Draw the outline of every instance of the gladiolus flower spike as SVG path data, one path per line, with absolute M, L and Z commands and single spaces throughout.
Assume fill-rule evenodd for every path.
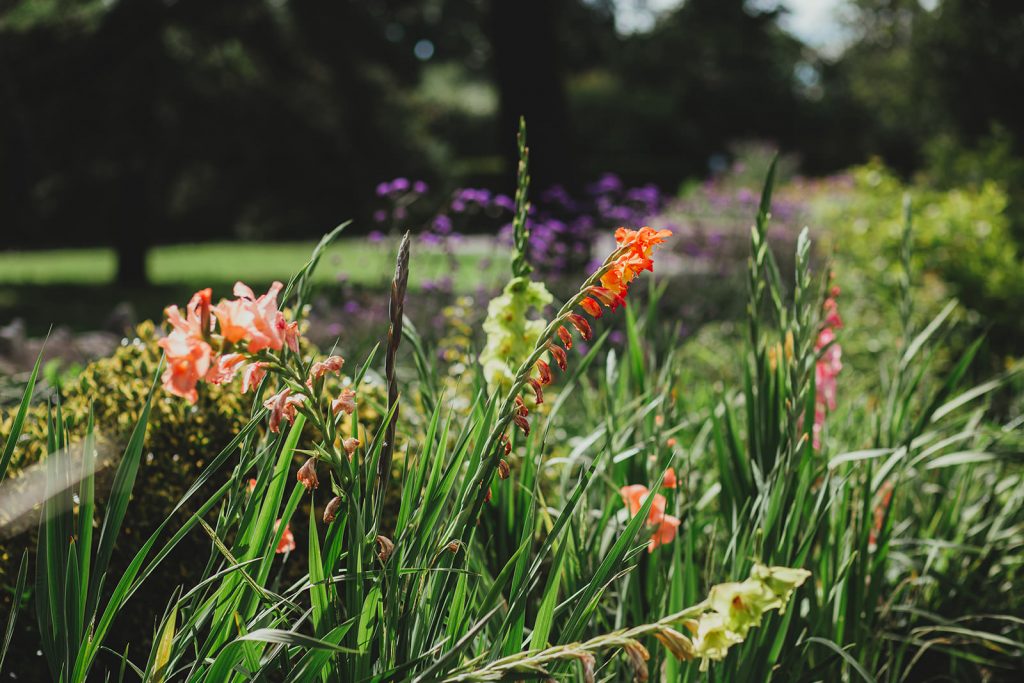
M 596 319 L 595 308 L 599 303 L 612 310 L 624 305 L 629 284 L 644 270 L 653 271 L 653 249 L 672 235 L 671 231 L 643 227 L 638 230 L 619 228 L 615 234 L 617 247 L 597 271 L 584 282 L 577 294 L 567 302 L 540 335 L 532 353 L 521 366 L 499 409 L 499 420 L 488 437 L 484 451 L 492 456 L 483 460 L 474 476 L 475 484 L 482 487 L 489 481 L 498 465 L 498 459 L 505 449 L 496 447 L 512 422 L 527 436 L 530 429 L 520 394 L 529 386 L 536 391 L 536 387 L 530 380 L 536 369 L 538 386 L 547 386 L 553 380 L 550 367 L 543 357 L 549 354 L 563 373 L 568 370 L 568 360 L 565 349 L 552 341 L 556 333 L 566 348 L 571 348 L 566 322 L 587 340 L 592 334 L 589 322 L 574 310 L 579 307 Z M 461 521 L 467 525 L 476 515 L 476 506 L 467 505 L 464 509 Z M 675 529 L 670 521 L 658 536 L 667 540 L 674 534 Z

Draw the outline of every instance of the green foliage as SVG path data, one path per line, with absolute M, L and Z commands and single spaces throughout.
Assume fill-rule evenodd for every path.
M 934 276 L 969 307 L 981 313 L 996 326 L 997 341 L 1001 335 L 1018 334 L 1021 329 L 1019 302 L 1024 298 L 1024 258 L 1013 235 L 1007 211 L 1008 199 L 1005 190 L 993 181 L 985 181 L 976 186 L 937 190 L 923 185 L 907 186 L 880 162 L 875 161 L 852 171 L 853 185 L 848 191 L 821 195 L 813 204 L 815 221 L 829 228 L 838 255 L 856 269 L 878 276 L 884 283 L 900 267 L 898 261 L 885 254 L 898 254 L 903 236 L 902 198 L 909 192 L 913 192 L 913 268 L 925 276 Z
M 339 424 L 305 411 L 281 434 L 264 430 L 263 386 L 228 443 L 212 456 L 130 563 L 109 597 L 94 590 L 70 559 L 60 525 L 91 529 L 87 487 L 77 514 L 57 505 L 67 490 L 46 499 L 34 599 L 49 661 L 75 661 L 74 680 L 117 668 L 166 680 L 487 681 L 509 674 L 625 680 L 645 672 L 669 681 L 863 680 L 893 683 L 939 674 L 957 680 L 1011 680 L 1024 653 L 1021 595 L 1005 589 L 1024 580 L 1017 554 L 1024 540 L 1020 398 L 995 406 L 999 392 L 1021 388 L 1014 370 L 972 386 L 968 378 L 980 341 L 951 356 L 944 349 L 959 321 L 954 302 L 918 320 L 914 252 L 922 209 L 901 216 L 895 237 L 876 242 L 875 255 L 892 259 L 896 295 L 865 320 L 852 305 L 839 334 L 882 321 L 897 332 L 875 353 L 873 367 L 850 366 L 839 377 L 838 404 L 824 413 L 820 446 L 814 444 L 819 364 L 831 347 L 820 346 L 824 299 L 845 274 L 811 268 L 815 256 L 806 230 L 797 240 L 793 272 L 781 272 L 769 244 L 771 171 L 750 238 L 746 326 L 709 330 L 683 345 L 658 303 L 678 290 L 655 280 L 644 297 L 636 286 L 621 316 L 625 342 L 610 345 L 606 311 L 588 348 L 575 344 L 566 366 L 505 452 L 501 438 L 520 411 L 515 401 L 550 338 L 600 275 L 600 270 L 556 312 L 504 392 L 488 393 L 481 371 L 455 383 L 414 329 L 388 336 L 386 374 L 390 391 L 385 401 L 370 388 L 374 353 L 352 375 L 358 402 L 372 404 L 381 420 L 355 415 Z M 152 648 L 126 651 L 110 636 L 114 612 L 129 613 L 145 589 L 164 601 L 151 615 Z M 139 456 L 135 440 L 121 465 L 95 557 L 102 563 Z M 179 589 L 156 581 L 156 570 L 193 534 L 204 543 Z M 110 608 L 95 622 L 97 638 L 71 654 L 88 621 L 55 609 L 66 595 Z M 294 481 L 296 454 L 320 458 L 321 487 L 308 490 Z M 675 536 L 651 547 L 651 515 L 661 508 L 680 523 Z M 310 355 L 281 357 L 286 382 L 300 392 Z M 619 491 L 630 484 L 651 488 L 632 516 Z M 335 437 L 358 432 L 363 443 L 345 458 Z M 67 430 L 49 431 L 48 452 L 69 442 Z M 275 553 L 286 532 L 296 535 L 295 552 Z M 151 430 L 163 403 L 181 405 L 161 394 L 152 406 Z M 397 507 L 391 515 L 380 507 L 381 490 Z M 297 304 L 308 293 L 299 285 L 286 303 Z M 395 449 L 395 471 L 377 466 Z M 315 258 L 293 282 L 308 282 Z M 394 312 L 404 294 L 396 276 Z M 874 264 L 864 253 L 849 262 Z

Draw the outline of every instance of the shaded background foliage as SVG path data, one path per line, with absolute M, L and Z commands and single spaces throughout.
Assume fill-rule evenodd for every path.
M 722 166 L 735 139 L 767 139 L 801 159 L 803 172 L 824 174 L 879 154 L 904 175 L 925 169 L 949 185 L 983 175 L 1007 183 L 1018 237 L 1023 173 L 1019 162 L 1024 130 L 1015 102 L 1024 78 L 1024 15 L 1014 0 L 850 0 L 840 7 L 848 18 L 843 51 L 823 55 L 780 27 L 787 4 L 738 0 L 688 0 L 663 13 L 649 31 L 618 31 L 617 16 L 637 3 L 609 0 L 344 0 L 239 0 L 229 3 L 145 0 L 8 0 L 0 4 L 0 207 L 5 248 L 64 245 L 115 245 L 121 283 L 145 281 L 145 251 L 151 244 L 219 238 L 278 239 L 317 235 L 341 216 L 370 217 L 373 185 L 396 174 L 423 177 L 438 191 L 473 183 L 508 190 L 515 119 L 523 113 L 530 122 L 535 187 L 579 186 L 606 169 L 669 189 Z

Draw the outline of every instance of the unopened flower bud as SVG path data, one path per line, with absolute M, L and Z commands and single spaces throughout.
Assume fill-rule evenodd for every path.
M 581 315 L 574 313 L 569 313 L 567 317 L 570 323 L 574 326 L 585 341 L 589 341 L 592 339 L 593 333 L 588 321 Z
M 678 661 L 687 661 L 694 658 L 695 652 L 692 641 L 684 635 L 669 627 L 664 627 L 660 630 L 654 633 L 655 636 L 669 651 Z
M 510 467 L 508 463 L 504 459 L 500 459 L 498 463 L 497 469 L 498 475 L 501 480 L 507 479 L 510 475 Z
M 567 350 L 572 348 L 572 340 L 571 335 L 567 329 L 563 326 L 560 326 L 557 331 L 559 337 L 561 341 Z

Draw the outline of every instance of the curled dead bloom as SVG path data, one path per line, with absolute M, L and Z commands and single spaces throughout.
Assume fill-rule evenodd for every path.
M 309 373 L 308 384 L 330 373 L 338 373 L 341 369 L 345 361 L 341 356 L 333 355 L 324 360 L 315 362 L 311 367 Z
M 342 442 L 342 446 L 346 453 L 351 456 L 360 445 L 361 443 L 359 439 L 354 437 L 345 438 Z
M 303 485 L 308 490 L 312 490 L 318 488 L 319 484 L 316 467 L 317 463 L 316 458 L 309 458 L 300 468 L 297 473 L 297 481 Z
M 576 656 L 580 663 L 585 683 L 595 683 L 595 673 L 596 661 L 594 656 L 588 652 L 580 652 L 576 654 Z
M 331 524 L 336 518 L 336 516 L 340 508 L 342 500 L 339 496 L 332 498 L 324 509 L 323 518 L 324 523 Z
M 377 555 L 382 564 L 385 564 L 392 554 L 394 550 L 394 543 L 388 538 L 382 535 L 377 535 L 376 539 L 379 549 L 379 551 Z
M 356 409 L 355 392 L 350 388 L 344 388 L 341 392 L 334 400 L 331 405 L 332 412 L 336 415 L 343 413 L 350 416 Z
M 270 418 L 269 427 L 270 431 L 275 433 L 280 431 L 280 425 L 283 420 L 293 424 L 297 413 L 297 409 L 307 398 L 303 395 L 293 395 L 292 390 L 287 387 L 265 401 L 264 406 L 270 410 Z
M 454 554 L 458 552 L 461 547 L 461 541 L 457 540 L 452 540 L 445 546 L 446 550 Z
M 635 681 L 642 683 L 647 681 L 649 677 L 647 665 L 650 655 L 647 649 L 638 641 L 630 639 L 623 645 L 623 649 L 628 656 L 633 673 Z
M 510 475 L 510 467 L 507 461 L 500 458 L 497 469 L 499 479 L 503 480 L 507 479 Z
M 212 363 L 205 377 L 206 381 L 212 384 L 221 384 L 229 382 L 233 380 L 238 370 L 247 358 L 243 354 L 235 353 L 219 355 Z

